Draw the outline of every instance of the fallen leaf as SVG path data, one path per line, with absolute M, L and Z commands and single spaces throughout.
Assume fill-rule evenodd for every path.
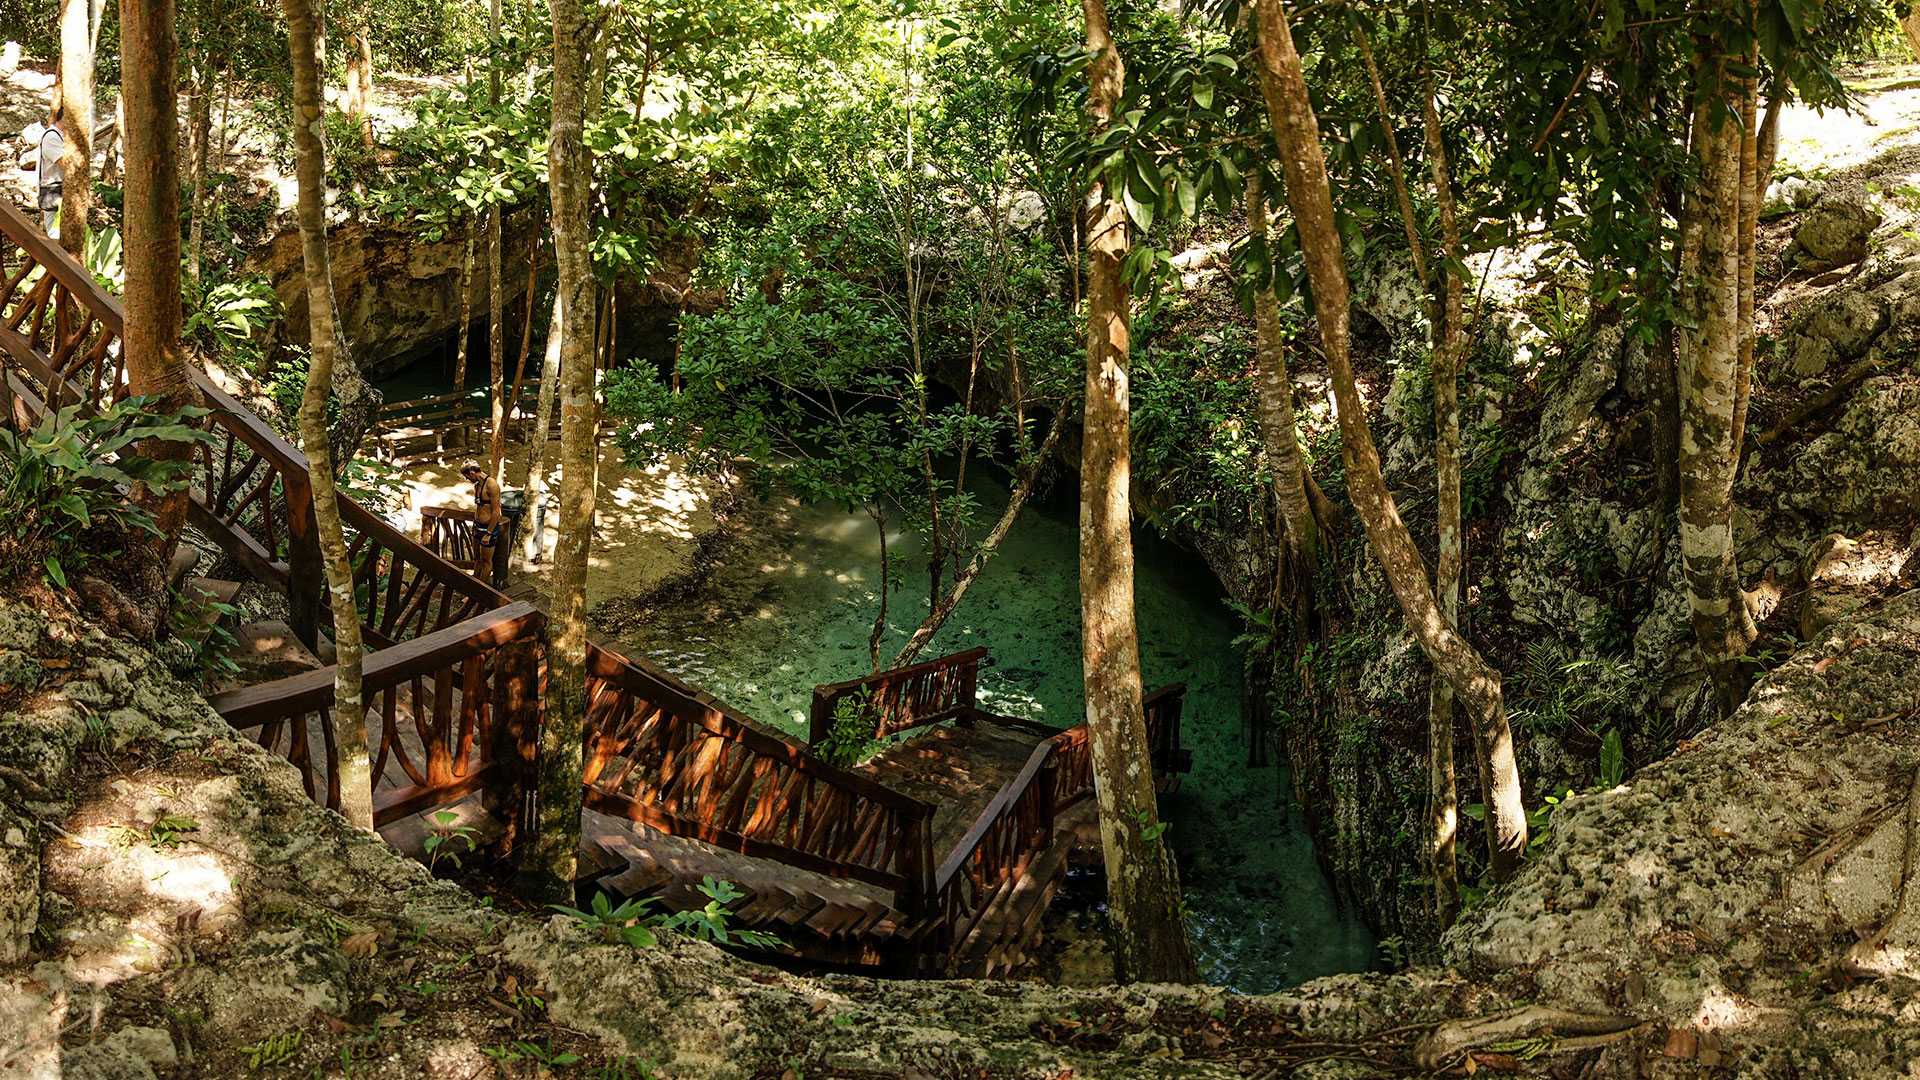
M 1663 1050 L 1666 1057 L 1689 1060 L 1695 1057 L 1698 1048 L 1696 1034 L 1689 1028 L 1675 1028 L 1670 1031 Z
M 44 669 L 55 670 L 65 670 L 71 668 L 71 661 L 63 658 L 44 657 L 39 658 L 39 662 Z
M 342 941 L 340 947 L 342 952 L 348 957 L 358 959 L 370 959 L 375 956 L 378 950 L 378 933 L 374 931 L 367 931 L 350 936 Z
M 1838 657 L 1826 657 L 1816 662 L 1812 669 L 1815 674 L 1822 674 L 1834 664 L 1837 662 Z

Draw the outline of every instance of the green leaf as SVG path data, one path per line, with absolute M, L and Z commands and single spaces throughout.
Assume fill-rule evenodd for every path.
M 50 555 L 45 558 L 45 566 L 48 578 L 58 587 L 64 590 L 69 587 L 62 566 L 56 557 Z

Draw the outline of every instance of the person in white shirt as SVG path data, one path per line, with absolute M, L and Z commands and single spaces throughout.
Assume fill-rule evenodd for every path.
M 64 140 L 61 130 L 63 116 L 61 108 L 57 103 L 52 110 L 45 130 L 39 142 L 37 167 L 38 205 L 42 215 L 43 229 L 50 236 L 57 235 L 57 220 L 63 192 L 63 168 Z

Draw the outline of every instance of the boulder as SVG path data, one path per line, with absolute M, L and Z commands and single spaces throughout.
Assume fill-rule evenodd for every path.
M 1811 269 L 1826 269 L 1858 262 L 1866 257 L 1869 238 L 1884 218 L 1864 194 L 1853 192 L 1825 194 L 1808 212 L 1795 230 L 1794 243 L 1800 254 L 1802 264 Z

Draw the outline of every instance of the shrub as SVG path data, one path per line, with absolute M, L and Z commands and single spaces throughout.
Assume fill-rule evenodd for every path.
M 56 587 L 66 588 L 68 574 L 117 549 L 128 531 L 157 531 L 151 517 L 127 500 L 127 492 L 137 483 L 158 494 L 177 491 L 188 485 L 191 463 L 153 460 L 129 452 L 133 444 L 150 439 L 179 443 L 208 442 L 209 436 L 185 422 L 206 414 L 204 409 L 189 409 L 173 415 L 152 411 L 157 398 L 128 398 L 93 416 L 81 416 L 79 405 L 63 408 L 24 434 L 0 428 L 0 574 L 10 580 L 38 570 Z

